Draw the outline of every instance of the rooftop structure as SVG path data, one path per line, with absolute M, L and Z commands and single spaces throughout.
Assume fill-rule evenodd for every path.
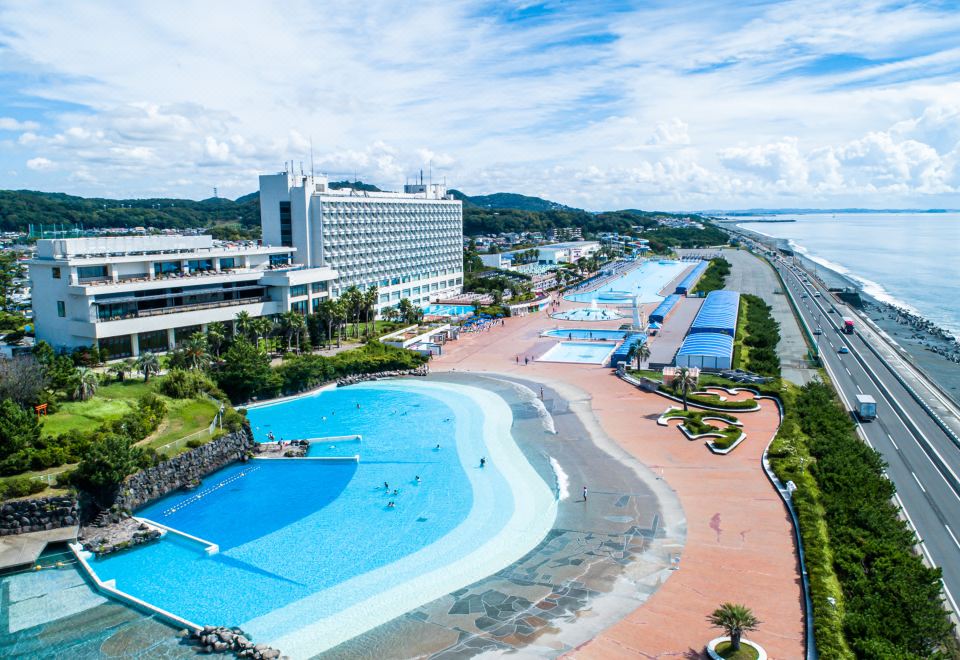
M 701 308 L 694 320 L 689 330 L 689 334 L 708 333 L 721 333 L 733 337 L 736 332 L 740 294 L 734 291 L 719 290 L 711 292 L 707 295 Z
M 708 267 L 709 262 L 704 261 L 700 261 L 681 281 L 677 286 L 675 290 L 675 294 L 688 294 L 695 286 Z
M 681 298 L 678 294 L 671 294 L 665 298 L 657 308 L 650 314 L 649 319 L 651 323 L 656 323 L 663 324 L 666 318 L 673 310 Z
M 722 370 L 731 368 L 733 347 L 734 341 L 732 336 L 726 334 L 714 332 L 704 332 L 688 335 L 678 351 L 675 362 L 677 367 L 694 367 L 711 370 Z
M 348 287 L 355 286 L 363 290 L 376 286 L 379 294 L 377 308 L 395 305 L 403 298 L 420 305 L 459 293 L 463 283 L 462 205 L 439 184 L 409 184 L 403 193 L 362 191 L 346 188 L 335 190 L 329 187 L 326 177 L 302 175 L 288 171 L 260 177 L 261 224 L 264 242 L 297 249 L 292 260 L 309 268 L 325 267 L 336 271 L 337 276 L 330 286 L 332 296 L 337 297 Z
M 209 236 L 181 236 L 177 235 L 39 239 L 35 257 L 27 261 L 32 289 L 37 338 L 61 350 L 96 344 L 110 358 L 134 356 L 143 351 L 166 351 L 212 322 L 230 323 L 241 310 L 252 316 L 275 315 L 292 309 L 306 314 L 328 295 L 327 284 L 338 276 L 330 268 L 309 268 L 293 263 L 294 247 L 266 247 L 252 242 L 220 242 Z

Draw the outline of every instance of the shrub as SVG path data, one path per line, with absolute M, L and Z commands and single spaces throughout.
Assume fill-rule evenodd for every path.
M 213 381 L 205 374 L 199 371 L 189 371 L 182 369 L 171 369 L 165 377 L 161 379 L 158 385 L 158 390 L 163 394 L 174 399 L 184 399 L 195 398 L 207 393 L 219 391 Z
M 46 489 L 47 485 L 44 481 L 29 478 L 25 476 L 13 477 L 0 481 L 0 500 L 11 498 L 22 497 L 38 493 Z
M 192 449 L 200 447 L 204 444 L 202 440 L 198 439 L 189 439 L 186 444 L 187 447 Z

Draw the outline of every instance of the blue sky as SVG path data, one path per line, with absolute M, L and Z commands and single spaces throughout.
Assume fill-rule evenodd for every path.
M 423 167 L 470 195 L 512 190 L 590 209 L 635 208 L 677 209 L 771 207 L 960 207 L 960 13 L 957 1 L 945 2 L 454 2 L 325 2 L 311 7 L 237 1 L 60 3 L 0 0 L 0 188 L 23 188 L 112 197 L 208 197 L 216 185 L 222 195 L 237 196 L 255 190 L 259 173 L 279 170 L 288 159 L 308 165 L 311 139 L 317 170 L 396 188 Z

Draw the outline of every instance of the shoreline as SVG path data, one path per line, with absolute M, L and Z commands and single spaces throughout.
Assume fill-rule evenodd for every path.
M 956 403 L 960 406 L 960 341 L 948 331 L 914 311 L 889 302 L 882 301 L 866 292 L 862 283 L 815 260 L 811 256 L 794 251 L 795 256 L 807 271 L 813 273 L 829 288 L 853 288 L 858 292 L 863 302 L 861 311 L 883 331 L 889 340 L 901 348 L 914 360 L 917 367 L 939 384 L 941 389 Z M 789 239 L 777 238 L 746 229 L 734 223 L 736 230 L 763 244 L 775 248 L 788 245 Z

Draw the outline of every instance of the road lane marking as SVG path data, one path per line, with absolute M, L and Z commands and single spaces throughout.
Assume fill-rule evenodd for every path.
M 857 385 L 857 389 L 858 391 L 861 395 L 864 394 L 863 390 L 861 389 L 859 385 Z
M 848 368 L 846 367 L 844 367 L 847 374 L 852 378 L 852 374 Z
M 960 548 L 960 542 L 954 534 L 950 528 L 949 525 L 945 525 L 945 527 L 953 541 L 958 548 Z
M 920 481 L 917 477 L 915 473 L 911 471 L 911 474 L 923 493 L 926 493 L 926 490 Z
M 889 434 L 888 433 L 888 438 L 893 446 L 897 451 L 899 451 L 899 447 L 898 446 L 891 435 Z

